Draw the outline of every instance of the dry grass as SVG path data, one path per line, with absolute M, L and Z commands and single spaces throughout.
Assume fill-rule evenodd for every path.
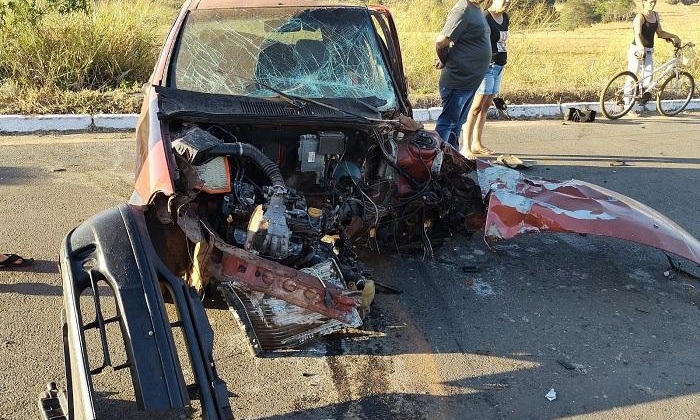
M 626 69 L 626 56 L 627 48 L 632 39 L 631 22 L 598 24 L 592 27 L 568 31 L 548 28 L 511 31 L 509 43 L 509 61 L 503 78 L 502 95 L 512 103 L 528 103 L 570 101 L 596 101 L 600 90 L 613 74 Z M 415 32 L 410 29 L 424 26 L 413 23 L 417 17 L 409 14 L 395 13 L 404 55 L 404 63 L 411 90 L 411 96 L 416 107 L 434 105 L 438 103 L 437 89 L 439 73 L 431 66 L 435 56 L 433 44 L 437 32 Z M 683 41 L 691 41 L 700 45 L 700 3 L 688 6 L 680 4 L 675 5 L 659 2 L 656 7 L 661 16 L 664 28 L 679 35 Z M 673 53 L 671 45 L 657 39 L 656 64 L 661 63 Z M 700 74 L 699 59 L 690 71 L 697 79 Z
M 11 42 L 5 40 L 0 47 L 0 113 L 96 112 L 137 112 L 139 107 L 138 87 L 147 79 L 156 58 L 156 52 L 177 11 L 177 0 L 135 0 L 127 3 L 113 0 L 99 2 L 101 9 L 92 16 L 59 17 L 50 15 L 36 34 L 22 34 Z M 513 103 L 528 103 L 570 101 L 596 101 L 599 91 L 610 77 L 626 67 L 626 49 L 632 37 L 631 22 L 601 24 L 568 32 L 554 29 L 552 19 L 546 18 L 532 24 L 533 28 L 512 30 L 509 45 L 509 60 L 502 87 L 502 95 Z M 389 0 L 387 5 L 393 10 L 399 32 L 412 101 L 417 108 L 438 105 L 437 90 L 439 72 L 433 68 L 435 37 L 454 1 L 430 0 Z M 700 44 L 700 4 L 687 5 L 658 2 L 657 7 L 665 28 L 686 40 Z M 672 50 L 670 45 L 657 40 L 657 64 L 668 57 Z M 528 26 L 527 16 L 541 16 L 541 11 L 531 10 L 532 14 L 518 17 L 519 27 Z M 700 79 L 699 59 L 690 72 Z
M 88 112 L 132 112 L 136 110 L 131 93 L 138 92 L 151 73 L 161 44 L 173 16 L 172 10 L 154 0 L 134 0 L 129 2 L 113 1 L 100 1 L 92 13 L 72 13 L 63 15 L 54 11 L 43 16 L 35 23 L 21 21 L 0 27 L 0 113 Z
M 0 114 L 61 114 L 65 113 L 82 114 L 113 113 L 138 113 L 142 102 L 142 95 L 138 92 L 130 92 L 123 89 L 118 89 L 98 91 L 94 90 L 81 90 L 77 91 L 61 90 L 53 86 L 36 87 L 30 86 L 20 86 L 12 81 L 0 85 Z

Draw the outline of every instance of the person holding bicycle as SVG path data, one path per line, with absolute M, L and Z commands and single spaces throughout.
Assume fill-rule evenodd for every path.
M 662 29 L 659 14 L 654 11 L 656 0 L 643 0 L 643 11 L 635 16 L 633 25 L 634 39 L 628 50 L 628 69 L 613 76 L 600 94 L 600 110 L 608 119 L 617 119 L 627 114 L 638 104 L 643 110 L 648 102 L 655 99 L 657 111 L 665 116 L 677 115 L 684 110 L 693 98 L 695 87 L 694 77 L 687 71 L 687 67 L 691 66 L 694 55 L 694 43 L 688 42 L 683 46 L 679 37 Z M 654 41 L 655 35 L 674 44 L 673 56 L 663 63 L 655 71 L 653 61 Z
M 673 43 L 676 46 L 681 46 L 681 39 L 676 35 L 662 29 L 659 14 L 654 11 L 656 0 L 643 0 L 643 10 L 635 16 L 633 23 L 634 37 L 628 51 L 628 70 L 636 74 L 641 74 L 640 80 L 642 87 L 646 87 L 650 84 L 653 68 L 654 35 Z

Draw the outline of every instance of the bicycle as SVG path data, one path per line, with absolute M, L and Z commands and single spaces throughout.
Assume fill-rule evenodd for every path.
M 694 95 L 695 83 L 693 76 L 683 69 L 691 65 L 695 55 L 694 44 L 689 42 L 681 46 L 674 46 L 674 56 L 646 76 L 642 71 L 641 81 L 637 75 L 630 71 L 623 71 L 613 77 L 601 92 L 599 105 L 602 113 L 609 119 L 617 119 L 627 114 L 637 102 L 643 106 L 656 95 L 656 105 L 658 112 L 665 116 L 674 116 L 684 110 Z M 649 79 L 648 87 L 644 87 L 641 82 L 646 82 Z M 659 80 L 663 81 L 659 86 Z

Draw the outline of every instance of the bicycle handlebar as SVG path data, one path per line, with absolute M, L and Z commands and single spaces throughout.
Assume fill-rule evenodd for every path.
M 676 45 L 674 42 L 674 47 L 676 52 L 682 49 L 687 47 L 691 48 L 695 47 L 695 44 L 692 42 L 688 42 L 682 45 Z M 667 42 L 672 42 L 672 40 L 668 39 L 667 38 Z

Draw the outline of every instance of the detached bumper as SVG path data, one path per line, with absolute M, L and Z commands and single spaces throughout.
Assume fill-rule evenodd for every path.
M 212 420 L 233 419 L 225 383 L 217 376 L 212 358 L 213 333 L 203 308 L 196 293 L 165 268 L 152 247 L 142 212 L 126 205 L 120 205 L 97 215 L 86 221 L 66 236 L 60 252 L 60 264 L 63 281 L 64 308 L 62 313 L 66 384 L 66 392 L 59 392 L 54 385 L 40 398 L 39 407 L 43 418 L 66 418 L 71 420 L 96 419 L 92 376 L 101 373 L 108 365 L 114 369 L 129 369 L 138 407 L 143 410 L 159 411 L 184 407 L 189 404 L 189 391 L 194 389 L 201 400 L 204 418 Z M 171 330 L 174 326 L 182 328 L 196 384 L 189 387 L 185 384 Z M 118 323 L 123 339 L 127 362 L 116 366 L 112 363 L 105 326 L 111 323 Z M 89 329 L 96 329 L 101 343 L 102 361 L 97 365 L 89 363 L 85 333 Z M 116 316 L 106 318 L 100 308 L 100 285 L 108 285 L 113 292 L 117 309 Z M 161 288 L 169 292 L 178 311 L 179 321 L 172 326 L 166 314 Z M 95 319 L 83 319 L 80 296 L 86 290 L 92 290 Z

